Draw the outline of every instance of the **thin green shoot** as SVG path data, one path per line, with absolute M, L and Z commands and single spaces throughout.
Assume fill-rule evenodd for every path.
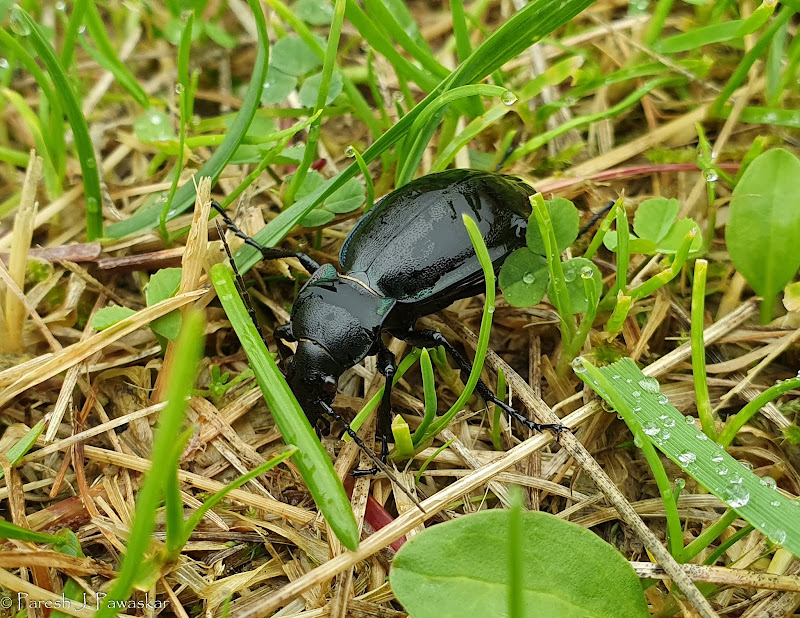
M 667 19 L 672 8 L 674 0 L 658 0 L 647 27 L 642 38 L 642 42 L 646 45 L 653 45 L 660 37 Z
M 734 545 L 754 531 L 754 526 L 748 524 L 722 542 L 719 546 L 715 548 L 703 562 L 706 565 L 713 565 Z
M 73 132 L 75 144 L 83 178 L 86 209 L 86 232 L 88 242 L 103 236 L 102 197 L 98 165 L 87 124 L 65 71 L 43 31 L 24 9 L 15 4 L 11 9 L 13 14 L 12 18 L 17 20 L 28 33 L 30 43 L 41 59 L 55 86 L 54 90 L 61 106 L 66 114 Z
M 503 104 L 491 108 L 484 114 L 476 118 L 471 122 L 454 138 L 444 143 L 442 148 L 430 169 L 431 172 L 443 171 L 453 160 L 459 151 L 464 148 L 476 137 L 486 129 L 496 126 L 500 119 L 504 117 L 511 109 L 508 105 Z M 497 153 L 500 157 L 507 151 L 508 145 L 501 145 Z M 514 133 L 510 133 L 513 138 Z
M 687 233 L 672 262 L 669 268 L 655 275 L 629 292 L 634 301 L 648 296 L 661 287 L 670 281 L 679 274 L 687 259 L 691 245 L 698 232 L 698 228 L 694 228 Z
M 96 614 L 97 618 L 110 618 L 116 615 L 115 602 L 122 601 L 128 598 L 136 582 L 142 574 L 141 569 L 152 540 L 156 510 L 169 476 L 175 472 L 174 450 L 175 437 L 179 432 L 184 417 L 188 396 L 194 383 L 203 349 L 205 324 L 202 312 L 190 310 L 183 317 L 181 331 L 176 343 L 175 360 L 171 367 L 168 383 L 167 404 L 161 414 L 153 443 L 151 468 L 137 497 L 134 518 L 118 577 Z
M 30 543 L 51 544 L 57 547 L 61 546 L 67 541 L 64 536 L 51 534 L 37 531 L 22 527 L 4 520 L 0 520 L 0 539 L 17 540 Z
M 610 335 L 615 335 L 621 331 L 632 305 L 633 301 L 632 297 L 619 292 L 616 301 L 612 314 L 607 322 L 604 331 Z
M 698 414 L 704 433 L 710 438 L 716 440 L 717 436 L 716 426 L 712 413 L 712 409 L 708 387 L 706 370 L 704 337 L 703 333 L 704 325 L 705 294 L 708 262 L 703 259 L 697 259 L 695 265 L 692 291 L 691 314 L 691 340 L 693 377 Z
M 335 0 L 333 18 L 330 26 L 318 93 L 315 105 L 315 112 L 319 112 L 325 107 L 334 69 L 343 23 L 346 4 L 346 0 Z M 317 143 L 319 139 L 321 119 L 319 117 L 310 125 L 304 152 L 303 159 L 292 178 L 284 197 L 284 202 L 287 206 L 293 203 L 295 194 L 302 184 L 312 163 L 317 155 Z
M 398 414 L 393 419 L 391 425 L 391 429 L 395 445 L 395 452 L 394 456 L 397 458 L 409 458 L 413 456 L 414 452 L 414 445 L 408 423 L 402 416 Z
M 680 555 L 675 557 L 678 562 L 687 563 L 709 546 L 738 518 L 738 514 L 732 509 L 727 509 L 719 519 L 700 533 L 692 542 L 685 546 Z
M 549 300 L 555 305 L 560 317 L 560 328 L 565 347 L 575 337 L 576 331 L 569 293 L 567 289 L 561 259 L 557 249 L 557 243 L 553 226 L 549 213 L 541 193 L 537 193 L 529 199 L 545 246 L 549 273 L 554 297 Z
M 359 534 L 349 500 L 326 452 L 319 441 L 305 414 L 273 359 L 250 317 L 234 283 L 230 267 L 224 264 L 215 264 L 210 271 L 210 277 L 222 305 L 240 341 L 272 415 L 286 443 L 295 445 L 299 448 L 292 458 L 312 496 L 334 532 L 345 547 L 354 550 L 358 547 Z
M 472 366 L 466 385 L 457 400 L 447 412 L 431 424 L 426 434 L 417 442 L 421 444 L 432 438 L 445 428 L 468 401 L 480 377 L 488 346 L 495 301 L 496 287 L 496 279 L 491 259 L 480 231 L 474 220 L 464 213 L 462 217 L 484 274 L 486 286 L 486 296 L 479 334 Z
M 430 355 L 427 349 L 422 349 L 420 357 L 420 367 L 422 376 L 424 397 L 424 413 L 422 421 L 412 436 L 415 445 L 419 445 L 420 441 L 427 431 L 436 416 L 438 400 L 437 398 L 434 374 Z
M 67 25 L 65 29 L 60 58 L 61 65 L 66 68 L 70 66 L 72 62 L 75 47 L 78 37 L 79 29 L 84 20 L 84 16 L 87 10 L 88 0 L 76 0 L 73 6 L 72 14 L 68 20 Z
M 184 522 L 184 511 L 179 479 L 180 458 L 193 432 L 193 428 L 188 428 L 174 441 L 172 459 L 166 463 L 166 467 L 169 471 L 165 479 L 164 491 L 165 533 L 166 560 L 170 561 L 179 555 L 184 544 L 182 537 Z
M 10 466 L 14 466 L 18 464 L 23 457 L 35 446 L 39 437 L 44 431 L 47 426 L 47 419 L 42 419 L 27 431 L 24 436 L 6 451 L 3 455 L 7 460 Z M 0 479 L 4 477 L 4 472 L 0 468 Z
M 160 233 L 163 240 L 168 244 L 169 240 L 169 233 L 167 229 L 167 218 L 179 183 L 182 170 L 186 137 L 186 124 L 191 115 L 189 108 L 190 83 L 189 78 L 189 59 L 191 51 L 191 46 L 194 18 L 194 12 L 191 11 L 185 21 L 179 44 L 177 65 L 178 71 L 179 117 L 179 131 L 178 154 L 174 169 L 174 175 L 168 195 L 162 208 L 159 224 Z
M 597 288 L 594 282 L 594 271 L 589 267 L 584 267 L 580 273 L 582 279 L 587 300 L 587 311 L 582 320 L 575 335 L 571 340 L 564 342 L 563 352 L 558 362 L 560 374 L 563 374 L 566 369 L 566 364 L 579 354 L 590 333 L 596 317 L 600 300 L 597 292 Z
M 617 211 L 624 208 L 624 198 L 620 196 L 603 219 L 598 229 L 592 239 L 589 246 L 583 256 L 586 259 L 591 260 L 601 246 L 606 233 L 610 230 L 611 224 L 617 217 Z
M 364 213 L 368 212 L 374 204 L 375 190 L 371 175 L 367 166 L 367 165 L 362 156 L 354 146 L 350 145 L 345 151 L 345 155 L 354 157 L 365 181 L 366 189 L 366 202 L 364 208 Z
M 429 458 L 424 461 L 419 470 L 415 476 L 415 485 L 419 484 L 422 477 L 428 466 L 435 461 L 436 457 L 449 447 L 458 437 L 453 437 L 438 448 L 434 452 Z
M 800 377 L 794 377 L 779 382 L 764 391 L 751 401 L 746 404 L 737 414 L 728 419 L 727 423 L 724 428 L 719 437 L 718 442 L 726 447 L 730 445 L 738 433 L 751 418 L 762 408 L 768 403 L 779 397 L 789 391 L 800 388 Z
M 460 62 L 464 62 L 472 53 L 471 45 L 469 37 L 469 32 L 466 21 L 463 0 L 451 0 L 450 5 L 454 35 L 456 44 L 457 55 Z
M 616 211 L 616 226 L 618 243 L 617 256 L 616 280 L 615 284 L 609 292 L 609 295 L 616 294 L 621 291 L 625 295 L 627 287 L 627 274 L 630 256 L 629 246 L 630 236 L 626 209 L 621 205 Z

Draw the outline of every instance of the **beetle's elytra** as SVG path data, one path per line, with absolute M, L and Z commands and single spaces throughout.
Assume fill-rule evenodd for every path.
M 262 252 L 265 259 L 294 256 L 313 274 L 298 294 L 289 322 L 274 331 L 282 357 L 292 354 L 283 341 L 297 342 L 296 352 L 286 362 L 286 378 L 312 424 L 328 424 L 326 418 L 336 416 L 331 407 L 340 375 L 367 356 L 378 355 L 378 370 L 387 378 L 378 420 L 378 437 L 382 444 L 381 456 L 385 461 L 390 433 L 390 396 L 396 360 L 381 338 L 384 331 L 415 346 L 443 346 L 465 372 L 471 370 L 470 364 L 439 332 L 415 329 L 417 318 L 441 310 L 456 300 L 478 294 L 485 286 L 483 273 L 462 221 L 462 214 L 468 214 L 477 222 L 496 271 L 515 249 L 525 246 L 525 233 L 534 189 L 518 178 L 484 171 L 458 169 L 422 176 L 386 196 L 358 221 L 344 242 L 340 252 L 341 273 L 329 264 L 321 266 L 305 254 L 277 249 L 263 248 L 240 232 L 218 206 L 230 229 Z M 562 426 L 537 424 L 499 400 L 481 380 L 475 392 L 532 429 L 561 431 Z

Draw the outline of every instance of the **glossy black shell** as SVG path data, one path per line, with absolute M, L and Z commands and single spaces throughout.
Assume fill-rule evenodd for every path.
M 478 224 L 496 271 L 511 252 L 525 245 L 525 232 L 531 208 L 528 198 L 534 190 L 518 178 L 483 171 L 456 169 L 420 177 L 385 197 L 359 221 L 345 240 L 340 253 L 341 272 L 360 280 L 380 295 L 397 300 L 398 305 L 413 305 L 406 310 L 419 316 L 431 313 L 450 304 L 454 300 L 472 295 L 478 291 L 483 281 L 482 271 L 463 223 L 462 214 L 469 214 Z

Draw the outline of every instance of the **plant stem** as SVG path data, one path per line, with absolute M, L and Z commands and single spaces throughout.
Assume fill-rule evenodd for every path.
M 691 342 L 693 377 L 698 413 L 704 433 L 710 438 L 715 440 L 717 436 L 716 426 L 713 418 L 707 381 L 704 338 L 703 334 L 704 322 L 704 304 L 708 261 L 699 258 L 695 263 L 691 309 Z

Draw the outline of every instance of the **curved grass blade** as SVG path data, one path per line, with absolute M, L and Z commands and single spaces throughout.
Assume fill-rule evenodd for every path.
M 645 376 L 631 359 L 626 358 L 600 369 L 580 357 L 573 364 L 576 374 L 616 410 L 630 426 L 638 425 L 645 436 L 670 459 L 717 497 L 726 503 L 773 542 L 782 546 L 796 556 L 800 555 L 800 503 L 789 500 L 727 453 L 722 446 L 711 440 L 691 423 L 661 394 L 657 380 Z
M 86 205 L 87 237 L 89 242 L 103 236 L 102 198 L 98 165 L 86 120 L 64 70 L 58 58 L 41 29 L 25 10 L 16 5 L 12 9 L 14 18 L 27 29 L 30 43 L 42 60 L 55 86 L 55 92 L 67 116 L 74 135 L 75 144 L 83 178 Z
M 210 275 L 219 298 L 247 356 L 271 413 L 287 444 L 297 445 L 299 451 L 292 457 L 301 473 L 312 496 L 336 535 L 347 548 L 354 550 L 358 547 L 359 534 L 349 500 L 327 454 L 315 434 L 307 418 L 260 337 L 236 289 L 230 267 L 223 264 L 216 264 L 211 268 Z
M 225 167 L 244 138 L 259 107 L 267 72 L 269 48 L 265 17 L 258 0 L 247 0 L 253 13 L 258 35 L 257 48 L 258 50 L 251 78 L 240 109 L 225 136 L 224 140 L 209 159 L 196 173 L 197 177 L 208 176 L 212 178 L 212 183 L 216 182 Z M 108 237 L 117 238 L 155 227 L 159 223 L 161 204 L 155 203 L 152 207 L 138 210 L 130 219 L 109 226 L 107 233 Z M 168 220 L 188 210 L 195 202 L 196 189 L 193 182 L 187 182 L 178 189 L 168 212 Z

